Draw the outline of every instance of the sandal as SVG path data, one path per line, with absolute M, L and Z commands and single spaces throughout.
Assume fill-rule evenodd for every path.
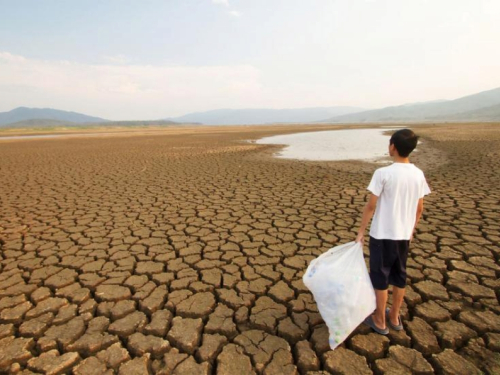
M 382 329 L 376 326 L 373 320 L 372 314 L 365 319 L 363 323 L 367 325 L 371 328 L 376 332 L 382 335 L 386 335 L 389 333 L 389 329 L 387 327 L 384 329 Z
M 391 328 L 397 331 L 399 331 L 403 330 L 403 327 L 400 314 L 399 316 L 398 314 L 398 320 L 399 324 L 397 325 L 392 324 L 392 323 L 389 317 L 389 313 L 390 309 L 388 308 L 386 308 L 386 324 Z

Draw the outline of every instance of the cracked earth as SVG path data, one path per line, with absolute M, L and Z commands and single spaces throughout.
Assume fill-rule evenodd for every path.
M 424 214 L 412 246 L 408 266 L 408 287 L 402 312 L 404 330 L 381 337 L 362 325 L 335 351 L 329 350 L 327 329 L 311 295 L 300 280 L 309 262 L 327 249 L 354 240 L 367 194 L 366 187 L 376 165 L 357 162 L 303 162 L 271 158 L 280 146 L 257 145 L 243 141 L 312 128 L 288 127 L 199 128 L 126 136 L 0 142 L 0 372 L 24 374 L 322 374 L 500 374 L 500 172 L 500 128 L 496 125 L 414 126 L 424 140 L 413 161 L 424 170 L 433 193 L 426 199 Z

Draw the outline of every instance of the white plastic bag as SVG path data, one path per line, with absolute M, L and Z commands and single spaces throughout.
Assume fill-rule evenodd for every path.
M 364 261 L 361 243 L 351 242 L 330 249 L 311 262 L 303 277 L 303 282 L 313 295 L 319 311 L 329 330 L 329 343 L 332 350 L 343 342 L 356 327 L 369 315 L 376 309 L 375 293 Z

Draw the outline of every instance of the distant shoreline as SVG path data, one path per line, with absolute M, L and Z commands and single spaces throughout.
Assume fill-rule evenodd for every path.
M 300 131 L 305 128 L 310 129 L 324 130 L 333 129 L 368 128 L 402 128 L 406 126 L 447 126 L 454 125 L 467 126 L 496 125 L 500 126 L 500 122 L 472 122 L 440 123 L 414 122 L 398 123 L 385 122 L 387 123 L 359 123 L 355 124 L 349 123 L 313 123 L 291 124 L 287 123 L 256 125 L 208 125 L 196 124 L 182 125 L 178 124 L 165 126 L 142 125 L 134 126 L 104 126 L 64 127 L 32 128 L 16 128 L 0 127 L 0 139 L 5 139 L 11 137 L 49 135 L 78 135 L 84 137 L 93 134 L 105 136 L 122 135 L 149 135 L 171 133 L 180 133 L 201 132 L 206 133 L 231 131 L 239 131 L 246 128 L 263 130 L 279 128 L 288 132 Z

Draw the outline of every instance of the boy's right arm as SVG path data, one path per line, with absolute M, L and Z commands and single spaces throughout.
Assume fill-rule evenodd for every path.
M 418 202 L 416 216 L 415 224 L 414 226 L 410 240 L 411 241 L 413 240 L 413 236 L 420 219 L 423 212 L 424 205 L 423 202 L 424 198 L 420 198 Z
M 378 199 L 378 196 L 375 195 L 371 193 L 368 201 L 364 208 L 362 216 L 362 220 L 355 242 L 359 242 L 364 243 L 364 234 L 369 222 L 371 219 L 375 211 Z

